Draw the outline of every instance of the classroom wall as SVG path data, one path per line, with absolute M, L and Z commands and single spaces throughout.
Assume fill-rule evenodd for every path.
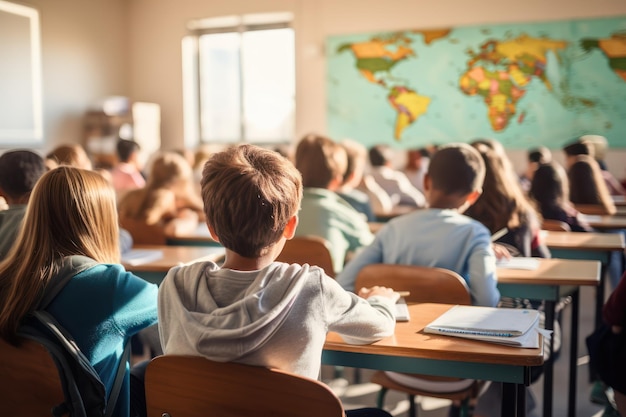
M 93 103 L 107 95 L 129 95 L 128 58 L 130 49 L 126 47 L 128 36 L 128 25 L 127 0 L 91 0 L 87 1 L 75 0 L 29 0 L 23 4 L 37 8 L 40 13 L 41 29 L 44 132 L 45 143 L 40 151 L 46 152 L 58 144 L 64 142 L 78 142 L 82 140 L 83 118 L 86 109 Z
M 626 3 L 622 0 L 599 0 L 592 2 L 585 0 L 529 0 L 522 2 L 495 0 L 480 0 L 469 2 L 462 0 L 415 1 L 401 0 L 257 0 L 202 1 L 197 0 L 130 0 L 131 49 L 130 92 L 134 99 L 158 102 L 162 109 L 162 138 L 164 148 L 175 148 L 183 146 L 183 127 L 180 41 L 185 34 L 185 23 L 192 19 L 236 14 L 281 11 L 292 11 L 295 16 L 297 55 L 297 83 L 296 138 L 310 131 L 324 132 L 326 124 L 326 70 L 324 47 L 326 37 L 331 35 L 416 28 L 432 28 L 489 23 L 524 22 L 619 15 L 626 15 Z M 620 177 L 625 177 L 626 148 L 611 154 L 608 159 L 609 168 Z M 511 152 L 515 166 L 523 170 L 525 155 L 523 151 Z
M 296 138 L 310 131 L 324 132 L 326 123 L 326 68 L 324 54 L 324 41 L 330 35 L 414 28 L 429 28 L 486 23 L 499 23 L 626 15 L 626 3 L 622 0 L 556 0 L 548 2 L 529 0 L 523 3 L 488 0 L 469 2 L 462 0 L 421 1 L 391 0 L 384 2 L 377 0 L 239 0 L 219 1 L 197 0 L 72 0 L 31 0 L 26 4 L 39 8 L 41 15 L 42 50 L 45 152 L 61 142 L 81 142 L 84 111 L 92 104 L 107 95 L 126 95 L 137 101 L 155 102 L 161 106 L 163 147 L 169 149 L 183 147 L 183 127 L 181 57 L 181 39 L 186 33 L 185 24 L 192 19 L 233 14 L 290 11 L 294 13 L 297 45 L 297 91 Z M 625 177 L 626 148 L 609 154 L 608 163 L 612 172 L 619 177 Z M 522 169 L 524 162 L 523 152 L 512 152 L 515 165 Z

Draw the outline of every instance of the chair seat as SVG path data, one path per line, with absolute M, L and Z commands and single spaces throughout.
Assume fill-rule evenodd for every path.
M 383 371 L 377 371 L 372 377 L 370 381 L 382 386 L 387 389 L 403 392 L 409 395 L 416 396 L 423 396 L 447 399 L 455 401 L 461 401 L 477 395 L 482 385 L 482 381 L 472 380 L 467 380 L 455 378 L 437 377 L 425 375 L 392 373 L 391 377 L 388 373 Z M 408 378 L 415 378 L 424 383 L 424 389 L 419 389 L 414 386 L 409 386 L 398 382 L 392 378 L 400 375 L 400 381 L 404 377 L 408 382 Z M 436 388 L 431 391 L 430 388 Z

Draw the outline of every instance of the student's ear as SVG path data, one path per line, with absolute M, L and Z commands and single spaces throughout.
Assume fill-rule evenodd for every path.
M 468 194 L 466 198 L 466 201 L 470 206 L 473 205 L 480 196 L 482 193 L 482 188 L 475 190 Z
M 333 191 L 337 191 L 343 184 L 343 177 L 341 176 L 337 176 L 330 180 L 330 181 L 327 187 L 328 190 Z
M 429 174 L 427 172 L 424 176 L 423 183 L 424 181 L 423 187 L 424 185 L 424 191 L 429 191 L 432 187 L 432 180 Z
M 211 225 L 207 224 L 211 238 L 217 242 L 220 242 L 219 238 L 216 233 L 214 229 Z
M 294 214 L 289 220 L 283 232 L 283 237 L 284 237 L 288 240 L 294 237 L 295 233 L 298 223 L 298 216 Z

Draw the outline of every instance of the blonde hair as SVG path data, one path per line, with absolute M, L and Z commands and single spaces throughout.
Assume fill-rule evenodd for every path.
M 59 261 L 64 257 L 72 255 L 83 255 L 102 263 L 119 263 L 119 233 L 114 190 L 100 174 L 91 171 L 65 166 L 61 166 L 44 174 L 33 189 L 20 232 L 6 259 L 0 263 L 0 337 L 13 339 L 21 320 L 37 305 L 47 283 L 58 271 Z
M 152 163 L 146 186 L 147 189 L 154 190 L 164 188 L 168 188 L 179 182 L 192 181 L 192 170 L 188 161 L 180 154 L 173 152 L 162 152 Z
M 83 147 L 78 144 L 69 144 L 65 145 L 61 145 L 57 147 L 52 151 L 46 155 L 46 158 L 52 161 L 58 166 L 61 165 L 66 165 L 79 168 L 91 170 L 93 168 L 92 163 Z
M 174 152 L 162 152 L 152 163 L 145 188 L 130 191 L 123 195 L 118 204 L 118 213 L 123 220 L 128 218 L 144 221 L 150 225 L 166 222 L 176 216 L 177 209 L 188 208 L 197 212 L 202 212 L 202 202 L 193 188 L 193 180 L 191 167 L 184 157 Z M 168 202 L 172 206 L 164 206 L 164 200 Z

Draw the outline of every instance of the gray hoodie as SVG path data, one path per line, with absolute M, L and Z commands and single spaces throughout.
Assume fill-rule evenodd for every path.
M 240 271 L 221 269 L 213 262 L 201 262 L 190 265 L 172 268 L 159 288 L 159 324 L 161 341 L 165 354 L 198 355 L 220 362 L 230 361 L 277 368 L 313 378 L 318 378 L 323 345 L 328 331 L 339 332 L 348 343 L 367 344 L 393 334 L 395 323 L 393 302 L 385 297 L 370 297 L 367 301 L 344 290 L 320 268 L 275 262 L 260 271 Z

